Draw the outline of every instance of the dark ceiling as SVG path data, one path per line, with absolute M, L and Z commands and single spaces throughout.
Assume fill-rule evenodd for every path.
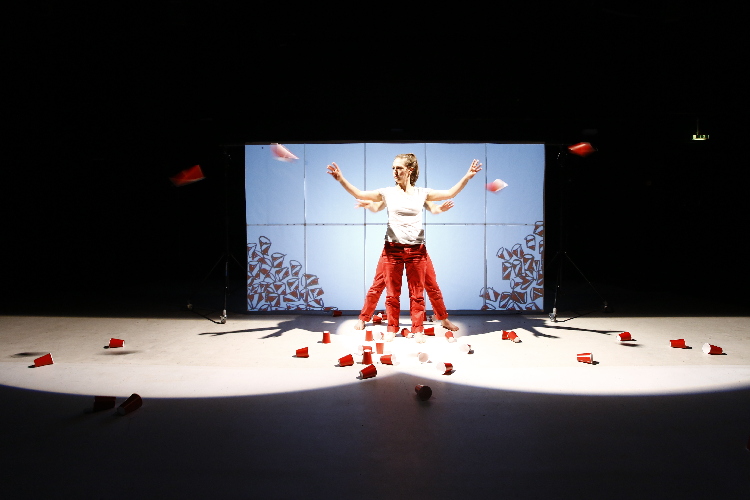
M 737 13 L 733 9 L 678 3 L 577 1 L 469 5 L 389 11 L 384 7 L 361 6 L 347 11 L 319 6 L 291 7 L 232 1 L 173 0 L 166 2 L 119 3 L 32 1 L 19 8 L 13 54 L 19 86 L 16 101 L 29 108 L 16 125 L 31 135 L 54 134 L 74 126 L 98 135 L 129 134 L 130 126 L 161 135 L 184 134 L 193 129 L 211 130 L 223 141 L 328 138 L 389 138 L 393 133 L 409 137 L 449 139 L 488 135 L 499 140 L 557 140 L 559 134 L 601 129 L 603 124 L 624 121 L 646 124 L 657 116 L 695 125 L 697 117 L 709 122 L 738 108 L 730 87 L 740 70 L 726 60 L 738 50 L 740 34 L 732 30 Z

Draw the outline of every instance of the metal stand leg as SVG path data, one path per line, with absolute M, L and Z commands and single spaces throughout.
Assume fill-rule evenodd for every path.
M 565 251 L 557 253 L 551 262 L 552 264 L 558 256 L 561 255 L 569 262 L 600 298 L 603 302 L 603 312 L 610 312 L 608 302 L 598 291 L 594 286 L 586 277 Z M 562 272 L 564 261 L 561 260 L 559 264 L 557 276 L 557 282 L 556 286 L 552 312 L 549 315 L 550 320 L 557 322 L 557 298 L 562 285 Z

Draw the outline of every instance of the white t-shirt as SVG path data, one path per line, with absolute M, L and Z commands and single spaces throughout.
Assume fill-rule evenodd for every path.
M 422 222 L 422 211 L 427 196 L 431 189 L 418 187 L 413 187 L 412 194 L 406 194 L 399 186 L 393 186 L 376 190 L 383 196 L 388 212 L 388 226 L 385 241 L 404 244 L 424 244 L 424 232 Z

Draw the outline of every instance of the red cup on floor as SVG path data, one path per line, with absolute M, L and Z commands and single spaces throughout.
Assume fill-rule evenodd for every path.
M 468 354 L 469 353 L 472 351 L 471 345 L 467 344 L 463 344 L 460 346 L 460 350 L 463 352 Z
M 401 331 L 401 335 L 404 337 L 408 338 L 411 337 L 411 333 L 409 329 L 405 328 L 404 327 Z
M 456 339 L 452 331 L 446 331 L 445 334 L 445 336 L 449 343 L 450 342 L 456 342 Z
M 628 332 L 619 333 L 617 337 L 619 341 L 628 341 L 632 340 L 632 337 L 630 333 Z
M 674 340 L 670 340 L 670 343 L 671 347 L 676 348 L 685 348 L 687 347 L 684 339 L 678 339 Z
M 509 340 L 510 338 L 509 336 L 510 332 L 503 330 L 501 340 Z
M 424 363 L 428 361 L 429 360 L 429 356 L 428 354 L 424 352 L 420 352 L 419 354 L 418 352 L 418 360 L 422 363 Z
M 308 347 L 305 347 L 296 350 L 296 357 L 301 358 L 309 358 Z
M 139 395 L 134 393 L 124 402 L 118 407 L 117 412 L 118 414 L 123 415 L 130 413 L 135 410 L 142 406 L 142 399 Z
M 342 316 L 342 311 L 338 310 L 334 310 L 332 313 L 333 317 L 338 317 Z
M 362 379 L 372 378 L 376 376 L 377 375 L 377 371 L 375 366 L 371 364 L 364 368 L 360 371 L 360 375 Z
M 339 358 L 339 365 L 342 367 L 348 366 L 352 366 L 354 363 L 353 355 L 349 354 L 341 358 Z
M 581 354 L 577 354 L 577 360 L 584 363 L 593 364 L 593 357 L 592 353 L 579 353 Z
M 437 364 L 437 368 L 439 372 L 443 375 L 447 375 L 451 374 L 453 370 L 453 366 L 452 363 L 451 363 L 445 362 L 447 363 L 441 363 Z
M 373 323 L 378 324 L 382 322 L 382 317 L 379 315 L 375 315 L 374 317 L 373 315 L 372 321 Z
M 363 353 L 362 364 L 372 364 L 372 351 L 370 350 L 365 350 Z
M 374 339 L 372 330 L 366 330 L 365 337 L 365 341 L 373 341 Z
M 383 364 L 393 365 L 396 361 L 396 356 L 392 354 L 388 354 L 390 355 L 384 355 L 380 357 L 380 362 Z
M 721 347 L 713 345 L 708 343 L 704 343 L 702 349 L 704 353 L 714 355 L 723 353 L 723 349 Z
M 432 391 L 430 387 L 425 385 L 419 385 L 414 388 L 418 398 L 422 401 L 429 400 L 432 395 Z
M 424 328 L 424 334 L 428 336 L 434 336 L 435 334 L 434 327 Z
M 508 339 L 516 343 L 520 343 L 522 341 L 514 331 L 510 331 L 509 333 L 508 331 Z
M 95 398 L 92 410 L 95 412 L 114 408 L 116 403 L 116 397 L 108 396 L 95 396 Z
M 52 353 L 49 353 L 45 355 L 35 359 L 34 361 L 34 365 L 35 367 L 39 367 L 53 364 L 53 360 L 51 354 Z
M 376 353 L 379 354 L 383 354 L 384 352 L 384 343 L 380 342 L 378 343 L 376 343 Z
M 322 343 L 327 344 L 331 343 L 330 332 L 328 331 L 324 331 L 323 334 L 323 338 Z
M 124 340 L 120 339 L 111 338 L 109 342 L 109 348 L 115 348 L 124 347 Z

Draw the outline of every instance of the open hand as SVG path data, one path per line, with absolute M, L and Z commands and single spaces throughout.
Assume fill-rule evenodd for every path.
M 335 180 L 339 181 L 342 176 L 342 172 L 338 166 L 335 162 L 332 162 L 332 165 L 328 165 L 327 168 L 328 169 L 327 173 L 331 175 Z
M 472 162 L 470 167 L 466 175 L 470 180 L 477 173 L 482 170 L 482 164 L 476 159 L 475 158 Z
M 454 203 L 452 200 L 448 200 L 443 203 L 439 206 L 440 212 L 445 212 L 449 210 L 454 207 Z

